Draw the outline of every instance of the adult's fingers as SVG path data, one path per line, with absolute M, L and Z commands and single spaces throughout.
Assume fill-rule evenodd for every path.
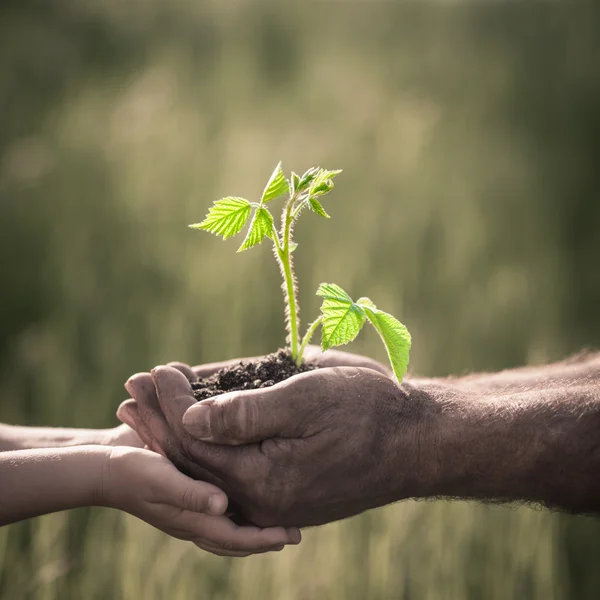
M 126 382 L 125 386 L 127 390 L 135 399 L 137 403 L 139 416 L 141 420 L 149 430 L 153 438 L 157 439 L 162 446 L 173 446 L 177 441 L 166 420 L 162 412 L 160 407 L 151 375 L 148 373 L 139 373 L 134 375 Z
M 154 441 L 150 431 L 146 425 L 141 419 L 137 403 L 135 399 L 129 399 L 121 403 L 117 410 L 117 417 L 124 423 L 136 431 L 143 443 L 151 449 Z
M 126 424 L 135 429 L 137 428 L 137 422 L 139 419 L 139 415 L 137 409 L 137 404 L 135 399 L 130 398 L 130 399 L 123 401 L 119 406 L 116 412 L 117 416 L 121 422 Z
M 206 469 L 186 457 L 183 452 L 181 441 L 170 428 L 161 410 L 152 377 L 150 373 L 138 373 L 130 378 L 125 385 L 126 389 L 136 400 L 141 421 L 146 425 L 155 443 L 160 447 L 162 451 L 181 471 L 195 479 L 207 481 L 219 486 L 223 482 Z M 155 451 L 156 447 L 150 446 Z
M 319 384 L 322 379 L 313 372 L 308 372 L 297 376 L 268 388 L 238 392 L 230 392 L 201 402 L 189 407 L 183 416 L 183 425 L 189 434 L 200 440 L 217 444 L 237 445 L 253 443 L 276 437 L 302 437 L 303 415 L 310 410 Z
M 185 375 L 187 379 L 191 382 L 197 381 L 197 376 L 193 369 L 188 364 L 177 361 L 167 363 L 167 366 L 174 368 L 178 370 Z
M 186 376 L 179 370 L 173 367 L 167 366 L 158 366 L 152 370 L 151 375 L 156 392 L 160 409 L 171 429 L 179 438 L 186 433 L 182 426 L 182 419 L 183 415 L 188 408 L 196 403 L 190 383 Z
M 313 345 L 309 345 L 305 352 L 305 359 L 313 361 L 320 367 L 354 367 L 369 368 L 378 372 L 388 377 L 392 377 L 392 373 L 390 369 L 381 363 L 369 357 L 340 350 L 331 349 L 323 352 L 319 346 Z
M 233 449 L 228 447 L 211 445 L 200 442 L 188 433 L 184 427 L 182 421 L 184 413 L 191 407 L 197 404 L 189 382 L 181 372 L 171 367 L 163 366 L 155 368 L 152 372 L 152 377 L 162 411 L 171 429 L 188 455 L 201 465 L 217 475 L 227 476 L 240 465 L 240 456 L 233 453 Z

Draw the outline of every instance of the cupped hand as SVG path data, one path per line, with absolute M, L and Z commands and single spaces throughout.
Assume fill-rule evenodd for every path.
M 318 345 L 307 345 L 304 355 L 305 360 L 310 361 L 320 367 L 358 367 L 371 369 L 391 378 L 392 373 L 389 367 L 369 357 L 344 351 L 332 349 L 323 352 Z M 141 448 L 145 446 L 161 453 L 163 452 L 158 445 L 154 443 L 146 428 L 142 427 L 142 433 L 146 430 L 147 436 L 142 440 L 135 428 L 141 426 L 139 419 L 133 429 L 130 425 L 135 424 L 135 420 L 131 420 L 129 425 L 125 423 L 112 429 L 105 430 L 106 435 L 102 438 L 104 444 L 114 446 L 122 445 Z M 206 377 L 226 367 L 236 365 L 243 361 L 251 361 L 261 357 L 246 357 L 217 362 L 203 364 L 192 367 L 182 362 L 172 362 L 167 365 L 179 370 L 191 381 Z
M 424 425 L 415 413 L 416 404 L 408 401 L 407 394 L 389 378 L 370 368 L 358 367 L 325 368 L 301 374 L 269 388 L 228 393 L 196 404 L 188 379 L 178 370 L 169 366 L 156 368 L 151 375 L 139 374 L 129 380 L 127 388 L 136 400 L 136 407 L 126 403 L 120 409 L 139 431 L 143 430 L 179 468 L 197 478 L 213 481 L 227 493 L 235 507 L 247 520 L 260 525 L 315 525 L 347 517 L 377 506 L 415 495 L 420 447 L 420 434 Z
M 304 354 L 304 360 L 314 363 L 317 367 L 338 367 L 343 366 L 369 368 L 391 378 L 393 374 L 388 367 L 377 361 L 366 356 L 333 349 L 323 352 L 318 345 L 307 345 Z M 192 381 L 209 376 L 224 368 L 236 365 L 242 362 L 252 361 L 263 357 L 246 357 L 204 364 L 192 367 L 182 362 L 172 362 L 167 365 L 178 369 Z
M 298 530 L 279 528 L 262 529 L 248 526 L 238 526 L 225 516 L 228 500 L 222 491 L 209 483 L 194 481 L 180 472 L 166 458 L 148 450 L 120 447 L 112 448 L 102 479 L 102 496 L 99 503 L 123 510 L 143 520 L 166 533 L 180 539 L 191 541 L 199 547 L 212 553 L 223 556 L 242 556 L 282 549 L 284 545 L 301 541 Z

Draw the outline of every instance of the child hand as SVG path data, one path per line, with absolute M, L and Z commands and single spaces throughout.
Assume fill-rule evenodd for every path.
M 143 520 L 164 532 L 177 538 L 191 541 L 199 547 L 217 555 L 238 557 L 275 550 L 281 550 L 285 544 L 296 544 L 300 542 L 300 532 L 294 528 L 273 527 L 264 529 L 251 526 L 238 526 L 225 516 L 228 500 L 223 492 L 209 483 L 195 481 L 178 471 L 170 461 L 152 451 L 134 448 L 116 447 L 111 450 L 102 476 L 101 497 L 99 503 L 125 511 Z

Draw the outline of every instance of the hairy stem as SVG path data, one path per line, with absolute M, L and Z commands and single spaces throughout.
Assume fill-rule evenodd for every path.
M 302 340 L 297 358 L 296 359 L 296 365 L 300 366 L 306 346 L 307 346 L 319 325 L 321 324 L 322 320 L 322 316 L 319 316 L 316 320 L 311 323 L 307 331 Z
M 298 353 L 298 307 L 292 256 L 291 256 L 292 228 L 293 223 L 292 212 L 293 206 L 297 196 L 293 194 L 286 204 L 282 217 L 282 226 L 283 248 L 276 250 L 281 264 L 282 272 L 284 279 L 284 293 L 286 304 L 286 311 L 289 339 L 291 354 L 293 359 L 297 361 Z
M 292 220 L 295 221 L 299 215 L 301 211 L 306 204 L 307 203 L 307 199 L 306 198 L 297 204 L 292 213 Z
M 280 243 L 278 231 L 273 224 L 272 235 L 272 239 L 274 243 L 275 247 L 275 254 L 277 258 L 282 250 L 281 243 Z
M 283 256 L 283 264 L 286 283 L 286 291 L 289 313 L 290 342 L 292 358 L 296 361 L 298 354 L 298 323 L 295 288 L 293 281 L 291 258 L 291 254 L 288 247 Z

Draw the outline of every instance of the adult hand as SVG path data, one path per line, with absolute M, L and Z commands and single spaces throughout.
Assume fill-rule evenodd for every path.
M 132 514 L 174 537 L 191 541 L 200 548 L 221 556 L 242 556 L 282 549 L 284 545 L 301 541 L 299 531 L 280 528 L 260 529 L 256 527 L 245 527 L 234 524 L 225 514 L 227 507 L 227 498 L 223 492 L 211 484 L 192 480 L 181 473 L 166 458 L 147 450 L 119 447 L 111 450 L 107 465 L 104 469 L 102 480 L 100 504 L 111 506 Z
M 337 367 L 341 366 L 370 368 L 390 378 L 392 374 L 390 368 L 371 358 L 361 355 L 333 349 L 323 352 L 318 345 L 307 345 L 304 354 L 304 360 L 313 363 L 319 367 Z M 183 362 L 172 362 L 167 364 L 179 370 L 191 381 L 195 381 L 201 378 L 207 377 L 224 368 L 237 365 L 241 362 L 252 361 L 262 357 L 246 357 L 204 364 L 192 367 Z
M 427 480 L 419 468 L 423 451 L 422 437 L 427 425 L 418 416 L 420 403 L 408 401 L 407 393 L 390 379 L 370 368 L 350 367 L 324 368 L 298 375 L 269 388 L 231 393 L 196 403 L 189 382 L 178 370 L 168 366 L 156 368 L 151 374 L 138 374 L 128 381 L 127 388 L 138 403 L 134 410 L 136 428 L 145 430 L 176 465 L 196 478 L 212 480 L 227 493 L 238 511 L 251 522 L 261 525 L 315 525 L 347 517 L 377 506 L 418 494 L 418 481 Z M 130 404 L 121 407 L 120 412 L 129 412 Z

